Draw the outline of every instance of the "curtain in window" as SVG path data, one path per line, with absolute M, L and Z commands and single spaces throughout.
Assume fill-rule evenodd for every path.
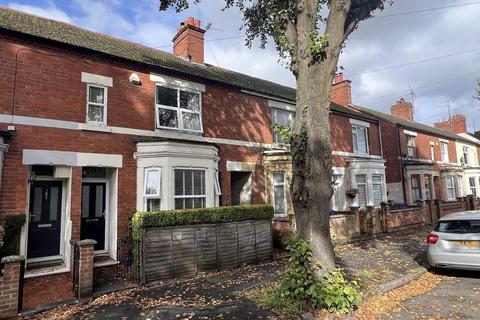
M 273 175 L 273 191 L 274 205 L 275 215 L 278 216 L 284 216 L 287 214 L 285 204 L 285 176 L 283 172 L 274 172 Z
M 376 206 L 380 205 L 381 202 L 383 202 L 383 179 L 382 175 L 372 175 L 372 181 L 373 201 L 374 205 Z
M 361 207 L 366 207 L 367 205 L 367 193 L 366 180 L 366 176 L 364 175 L 356 175 L 356 183 L 358 192 L 357 196 L 358 204 Z

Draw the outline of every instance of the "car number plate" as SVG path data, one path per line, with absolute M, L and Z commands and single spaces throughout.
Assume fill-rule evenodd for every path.
M 463 241 L 459 241 L 461 247 L 480 247 L 480 241 L 471 240 L 473 241 L 465 240 L 461 240 Z

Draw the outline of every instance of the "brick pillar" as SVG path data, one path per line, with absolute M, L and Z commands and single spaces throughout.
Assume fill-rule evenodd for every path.
M 416 201 L 418 208 L 419 206 L 422 210 L 423 214 L 422 221 L 423 219 L 423 224 L 426 225 L 430 224 L 429 221 L 430 220 L 428 215 L 427 208 L 426 208 L 424 200 L 420 200 L 422 199 Z
M 18 313 L 19 302 L 19 298 L 21 294 L 20 281 L 21 281 L 23 264 L 25 260 L 23 256 L 7 256 L 2 259 L 0 263 L 4 264 L 3 275 L 0 279 L 0 319 L 16 317 Z
M 388 203 L 382 202 L 381 205 L 381 229 L 382 233 L 388 233 L 388 216 L 390 209 L 390 204 Z
M 79 251 L 78 258 L 78 284 L 77 298 L 87 298 L 92 296 L 93 292 L 93 282 L 94 260 L 94 247 L 97 242 L 95 240 L 87 239 L 85 240 L 81 240 L 74 242 L 77 247 Z M 72 266 L 75 268 L 77 266 Z

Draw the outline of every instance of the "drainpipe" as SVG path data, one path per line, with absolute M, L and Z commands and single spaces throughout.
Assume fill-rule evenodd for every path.
M 4 138 L 2 137 L 0 137 L 0 188 L 1 190 L 2 176 L 3 169 L 4 155 L 8 149 L 8 144 L 5 144 L 4 142 Z
M 383 145 L 382 136 L 382 131 L 381 127 L 382 121 L 380 121 L 382 120 L 378 121 L 379 128 L 378 133 L 380 146 L 381 156 L 383 160 L 384 157 Z
M 397 126 L 396 125 L 397 137 L 397 153 L 399 154 L 400 162 L 401 180 L 404 202 L 407 202 L 406 191 L 405 180 L 404 173 L 405 175 L 404 168 L 404 161 L 401 152 L 400 132 L 400 128 Z

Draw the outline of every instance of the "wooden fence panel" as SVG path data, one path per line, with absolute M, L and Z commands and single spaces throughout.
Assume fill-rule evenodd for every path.
M 230 269 L 239 266 L 238 256 L 238 252 L 237 223 L 223 223 L 217 225 L 218 252 L 218 269 L 223 270 Z
M 250 264 L 255 263 L 256 259 L 256 255 L 255 250 L 256 252 L 255 239 L 255 223 L 252 221 L 248 221 L 244 222 L 238 222 L 239 254 L 240 264 Z
M 174 277 L 180 277 L 193 275 L 196 273 L 195 258 L 195 227 L 181 227 L 179 228 L 173 228 L 173 273 Z
M 142 280 L 145 283 L 177 277 L 191 276 L 203 272 L 230 269 L 243 264 L 248 264 L 260 261 L 266 261 L 272 259 L 272 232 L 270 219 L 258 221 L 247 221 L 235 223 L 209 224 L 193 226 L 164 227 L 144 229 L 140 264 Z
M 257 261 L 261 262 L 263 261 L 267 261 L 272 259 L 273 252 L 272 243 L 272 235 L 271 222 L 264 220 L 255 221 L 255 226 L 256 248 L 256 253 Z
M 146 229 L 144 234 L 143 257 L 143 264 L 144 270 L 141 271 L 144 275 L 143 278 L 146 283 L 159 280 L 171 278 L 173 276 L 172 263 L 172 228 L 158 228 L 156 229 Z
M 197 272 L 205 272 L 215 270 L 217 269 L 217 246 L 216 229 L 216 225 L 203 225 L 196 227 L 196 256 Z

